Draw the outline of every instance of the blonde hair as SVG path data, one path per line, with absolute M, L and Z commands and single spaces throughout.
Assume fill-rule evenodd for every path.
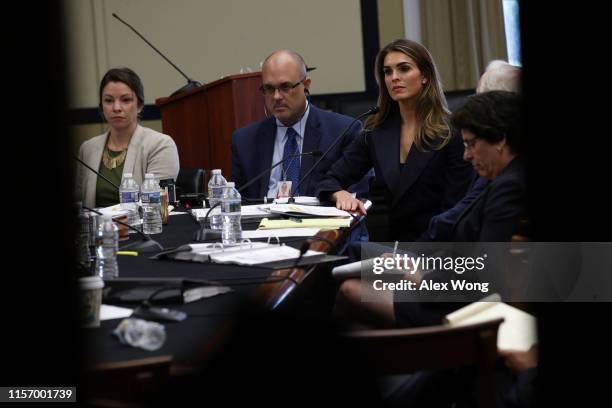
M 406 39 L 397 39 L 384 47 L 377 56 L 375 64 L 375 75 L 379 90 L 378 104 L 380 112 L 370 117 L 365 126 L 366 130 L 370 131 L 378 127 L 387 120 L 390 113 L 395 113 L 399 111 L 399 104 L 391 98 L 384 83 L 384 58 L 391 52 L 400 52 L 410 57 L 416 64 L 426 81 L 421 92 L 418 97 L 416 107 L 416 130 L 414 143 L 419 151 L 423 151 L 427 148 L 440 149 L 447 144 L 451 136 L 449 121 L 450 114 L 436 67 L 432 57 L 428 50 L 420 44 Z

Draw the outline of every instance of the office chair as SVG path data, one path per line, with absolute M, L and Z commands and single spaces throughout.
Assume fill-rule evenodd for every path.
M 205 174 L 205 170 L 200 168 L 181 168 L 177 177 L 176 184 L 176 196 L 177 200 L 184 204 L 195 205 L 200 205 L 206 194 L 206 190 L 205 183 L 206 179 Z
M 497 335 L 499 326 L 504 319 L 498 319 L 471 325 L 450 327 L 442 325 L 419 328 L 379 330 L 364 330 L 352 332 L 345 335 L 351 349 L 364 362 L 367 369 L 378 375 L 389 375 L 408 374 L 418 371 L 447 369 L 475 365 L 478 372 L 479 407 L 495 407 L 496 401 L 495 378 L 494 370 L 497 357 Z

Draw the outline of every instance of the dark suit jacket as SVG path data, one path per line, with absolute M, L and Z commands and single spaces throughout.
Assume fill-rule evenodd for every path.
M 515 159 L 508 165 L 496 179 L 491 182 L 477 198 L 465 210 L 459 217 L 451 233 L 452 241 L 457 242 L 510 242 L 517 229 L 520 219 L 527 216 L 526 204 L 527 200 L 526 193 L 526 173 L 525 166 L 519 159 Z
M 414 145 L 410 151 L 405 165 L 401 168 L 399 157 L 401 122 L 398 114 L 392 116 L 380 127 L 370 132 L 366 132 L 352 143 L 341 159 L 334 165 L 320 184 L 317 194 L 323 198 L 336 191 L 344 189 L 364 175 L 370 168 L 374 167 L 377 182 L 381 184 L 389 210 L 391 238 L 403 241 L 414 241 L 425 231 L 432 216 L 440 213 L 455 205 L 465 194 L 473 177 L 472 165 L 463 160 L 463 146 L 461 138 L 455 134 L 446 146 L 438 150 L 431 149 L 421 152 Z
M 238 188 L 246 183 L 271 166 L 277 129 L 275 118 L 271 117 L 235 131 L 232 137 L 232 177 Z M 324 152 L 347 128 L 353 119 L 343 115 L 318 109 L 311 104 L 308 118 L 306 124 L 302 152 L 307 152 L 317 150 Z M 356 122 L 343 138 L 329 153 L 321 162 L 309 177 L 301 184 L 299 189 L 301 195 L 314 196 L 317 184 L 333 163 L 337 161 L 342 153 L 361 131 L 361 122 Z M 262 198 L 268 195 L 269 173 L 242 192 L 242 196 L 248 198 Z M 301 160 L 300 179 L 308 172 L 319 157 L 303 156 Z
M 451 241 L 451 234 L 458 219 L 468 206 L 484 191 L 485 187 L 489 184 L 489 180 L 479 176 L 475 178 L 468 192 L 456 205 L 444 212 L 435 216 L 430 220 L 429 227 L 419 239 L 419 241 L 430 241 L 447 242 Z
M 451 241 L 456 242 L 510 242 L 517 229 L 521 218 L 527 217 L 526 172 L 524 164 L 520 160 L 516 159 L 510 163 L 496 179 L 492 181 L 477 198 L 466 208 L 457 221 L 451 235 Z M 440 324 L 443 317 L 454 310 L 465 305 L 464 303 L 430 302 L 409 301 L 397 302 L 399 295 L 396 291 L 395 316 L 399 327 L 424 326 L 436 324 Z M 494 248 L 489 247 L 487 266 L 491 271 L 495 271 L 495 262 L 503 262 L 503 256 L 504 248 L 499 248 L 500 253 L 494 252 Z M 456 276 L 454 272 L 436 271 L 429 272 L 428 278 L 438 281 L 445 281 Z M 474 249 L 477 253 L 482 253 L 475 244 Z

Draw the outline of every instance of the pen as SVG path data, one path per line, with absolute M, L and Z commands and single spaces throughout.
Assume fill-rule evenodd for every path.
M 393 252 L 393 257 L 395 257 L 397 251 L 398 245 L 398 241 L 395 241 Z
M 134 251 L 117 251 L 116 253 L 117 255 L 134 256 L 138 256 L 138 252 Z

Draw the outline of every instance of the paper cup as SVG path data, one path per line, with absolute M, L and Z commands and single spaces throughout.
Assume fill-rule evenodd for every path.
M 100 313 L 102 298 L 102 289 L 104 286 L 103 280 L 97 276 L 91 276 L 89 277 L 84 277 L 79 279 L 80 292 L 81 298 L 81 307 L 82 327 L 100 327 Z

